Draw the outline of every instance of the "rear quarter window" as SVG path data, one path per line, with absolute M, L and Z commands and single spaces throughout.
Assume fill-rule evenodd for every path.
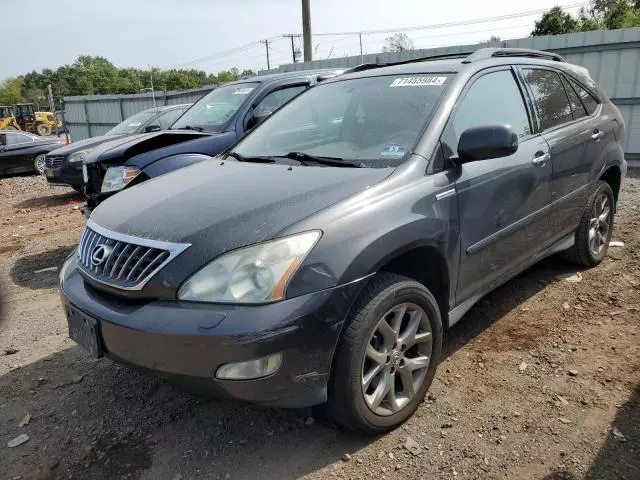
M 569 79 L 569 82 L 576 92 L 580 99 L 586 110 L 588 115 L 592 115 L 598 107 L 599 103 L 588 91 L 577 82 L 573 79 Z

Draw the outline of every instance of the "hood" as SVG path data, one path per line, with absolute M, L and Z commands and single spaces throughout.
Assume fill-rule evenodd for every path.
M 131 166 L 135 166 L 143 170 L 150 165 L 159 160 L 168 157 L 181 154 L 205 154 L 211 156 L 216 156 L 228 148 L 236 141 L 237 137 L 235 131 L 212 134 L 204 137 L 199 137 L 194 140 L 190 139 L 186 141 L 162 148 L 150 150 L 130 158 L 124 164 Z
M 119 135 L 115 135 L 113 136 L 101 136 L 93 137 L 86 139 L 74 142 L 64 146 L 51 152 L 52 155 L 69 155 L 85 149 L 92 148 L 105 142 L 108 142 L 112 140 L 118 138 L 123 137 Z
M 113 231 L 133 236 L 179 243 L 192 243 L 188 253 L 206 261 L 226 251 L 273 238 L 285 228 L 328 206 L 362 191 L 386 178 L 394 169 L 319 167 L 243 163 L 229 160 L 223 161 L 212 159 L 151 180 L 123 191 L 105 201 L 93 213 L 90 220 Z
M 197 138 L 210 135 L 211 134 L 201 132 L 185 130 L 176 130 L 174 131 L 163 131 L 139 134 L 122 137 L 116 139 L 102 144 L 87 156 L 85 163 L 107 162 L 110 163 L 122 163 L 132 157 L 148 151 L 165 147 Z

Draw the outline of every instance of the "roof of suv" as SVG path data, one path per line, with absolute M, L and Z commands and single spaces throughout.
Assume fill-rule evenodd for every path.
M 341 78 L 354 78 L 387 75 L 427 73 L 456 73 L 468 68 L 474 70 L 479 66 L 485 67 L 489 64 L 503 65 L 513 63 L 524 63 L 534 65 L 542 65 L 559 67 L 589 77 L 588 71 L 582 67 L 566 63 L 562 57 L 554 53 L 536 50 L 509 48 L 483 48 L 470 53 L 460 53 L 420 58 L 399 62 L 383 64 L 365 64 L 346 70 Z

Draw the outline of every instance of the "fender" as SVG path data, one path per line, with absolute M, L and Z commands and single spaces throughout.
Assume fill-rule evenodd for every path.
M 323 225 L 323 236 L 305 260 L 287 287 L 287 296 L 292 297 L 353 282 L 376 272 L 399 255 L 420 247 L 429 247 L 436 250 L 445 262 L 449 278 L 449 303 L 453 305 L 459 258 L 459 235 L 457 199 L 455 195 L 441 197 L 437 200 L 436 195 L 453 188 L 453 179 L 448 171 L 430 175 L 420 174 L 426 171 L 426 159 L 417 156 L 411 160 L 399 167 L 383 182 L 368 189 L 286 229 L 279 235 L 287 235 L 302 231 L 316 229 Z

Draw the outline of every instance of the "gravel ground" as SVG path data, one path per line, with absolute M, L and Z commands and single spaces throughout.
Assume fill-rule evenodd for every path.
M 427 399 L 405 426 L 379 438 L 361 438 L 339 430 L 312 411 L 286 411 L 192 397 L 160 379 L 148 377 L 104 359 L 93 361 L 67 338 L 66 323 L 57 297 L 55 272 L 36 270 L 58 266 L 79 238 L 84 219 L 76 208 L 83 200 L 71 190 L 48 187 L 42 177 L 0 177 L 0 284 L 7 302 L 0 322 L 0 479 L 91 479 L 284 479 L 288 478 L 399 479 L 640 479 L 640 177 L 626 179 L 613 237 L 626 245 L 613 248 L 599 268 L 581 271 L 581 281 L 573 284 L 564 278 L 577 270 L 554 258 L 545 260 L 480 301 L 447 336 L 443 360 Z M 23 432 L 31 439 L 19 446 L 8 449 L 7 442 Z

